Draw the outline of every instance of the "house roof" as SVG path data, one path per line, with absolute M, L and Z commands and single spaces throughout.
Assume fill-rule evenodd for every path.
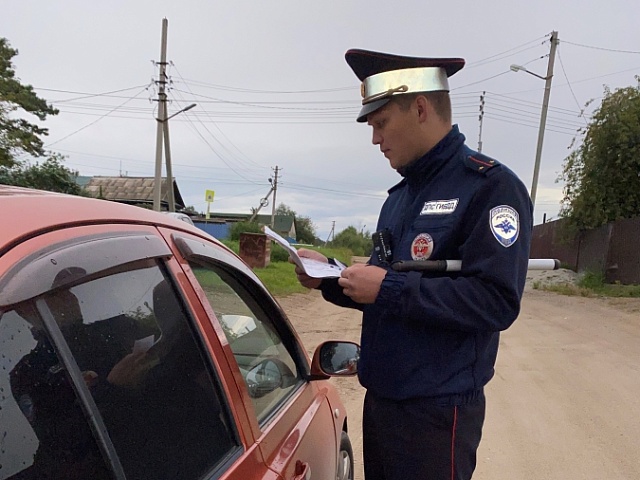
M 282 231 L 290 231 L 293 225 L 294 225 L 295 217 L 290 215 L 275 215 L 273 230 L 281 232 Z M 213 212 L 209 214 L 211 218 L 230 220 L 246 221 L 251 218 L 252 214 L 226 213 Z M 271 225 L 271 214 L 256 215 L 256 222 L 260 225 Z
M 96 197 L 128 204 L 145 203 L 153 203 L 155 177 L 125 177 L 117 176 L 113 177 L 105 176 L 95 176 L 90 178 L 85 187 L 86 190 Z M 174 195 L 176 207 L 181 208 L 185 208 L 185 203 L 179 191 L 175 178 L 173 182 Z M 167 178 L 161 178 L 161 203 L 166 206 L 168 203 Z
M 295 217 L 288 215 L 275 215 L 274 222 L 273 230 L 277 232 L 286 232 L 290 231 L 294 223 Z M 261 225 L 270 225 L 271 221 L 271 215 L 264 214 L 266 215 L 257 215 L 257 222 Z

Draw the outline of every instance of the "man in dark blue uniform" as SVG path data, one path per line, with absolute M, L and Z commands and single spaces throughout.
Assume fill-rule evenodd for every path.
M 497 161 L 469 149 L 456 125 L 452 125 L 448 78 L 462 68 L 465 60 L 404 57 L 361 50 L 348 50 L 345 60 L 362 82 L 362 109 L 357 119 L 373 127 L 373 141 L 403 179 L 391 189 L 381 211 L 374 239 L 375 250 L 367 265 L 354 265 L 344 270 L 340 279 L 314 279 L 296 269 L 301 284 L 321 290 L 325 299 L 339 305 L 363 310 L 361 353 L 358 369 L 359 380 L 366 389 L 363 417 L 364 466 L 366 480 L 447 479 L 471 479 L 485 415 L 484 387 L 494 374 L 500 332 L 510 326 L 518 316 L 527 270 L 532 224 L 532 205 L 525 187 L 512 171 Z M 423 268 L 434 260 L 455 260 L 462 266 L 456 271 L 428 271 Z M 300 250 L 299 255 L 327 262 L 324 256 L 308 250 Z

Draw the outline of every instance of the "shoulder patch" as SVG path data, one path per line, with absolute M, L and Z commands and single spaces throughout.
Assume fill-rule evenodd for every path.
M 464 162 L 467 167 L 479 173 L 484 173 L 496 166 L 500 165 L 500 162 L 494 159 L 480 153 L 474 152 L 474 153 L 466 156 Z

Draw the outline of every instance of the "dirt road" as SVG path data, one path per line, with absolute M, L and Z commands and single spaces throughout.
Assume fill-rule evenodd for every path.
M 519 319 L 502 337 L 495 377 L 487 387 L 487 416 L 474 480 L 515 480 L 640 479 L 640 299 L 614 300 L 563 296 L 532 289 L 528 285 Z M 322 341 L 329 339 L 359 340 L 360 312 L 339 308 L 325 302 L 316 291 L 279 299 L 310 352 Z M 355 480 L 364 480 L 362 466 L 361 409 L 364 392 L 355 378 L 333 380 L 340 390 L 349 414 L 349 428 L 356 458 Z

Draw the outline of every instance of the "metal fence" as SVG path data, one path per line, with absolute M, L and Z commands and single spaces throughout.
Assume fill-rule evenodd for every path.
M 534 226 L 532 240 L 530 258 L 557 258 L 567 267 L 579 272 L 587 270 L 604 272 L 607 283 L 619 282 L 623 284 L 640 284 L 640 217 L 613 222 L 596 229 L 585 231 L 571 238 L 566 238 L 564 231 L 564 220 L 558 220 Z

